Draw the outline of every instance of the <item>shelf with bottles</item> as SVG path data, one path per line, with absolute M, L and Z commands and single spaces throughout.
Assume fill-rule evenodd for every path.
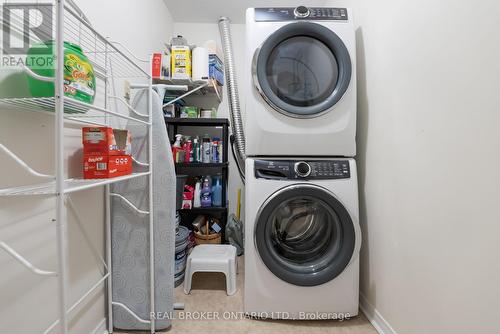
M 194 162 L 179 162 L 175 163 L 176 167 L 181 168 L 225 168 L 229 166 L 229 162 L 211 163 L 206 163 L 198 162 L 200 163 Z
M 216 148 L 221 151 L 216 157 L 217 162 L 213 162 L 213 156 L 203 162 L 195 162 L 195 149 L 192 155 L 191 148 L 184 146 L 184 152 L 190 151 L 190 156 L 186 160 L 186 152 L 180 162 L 175 163 L 176 175 L 187 175 L 186 183 L 193 189 L 193 198 L 197 180 L 201 180 L 208 175 L 212 177 L 216 175 L 220 179 L 221 200 L 219 206 L 211 205 L 206 207 L 195 207 L 191 201 L 190 208 L 182 208 L 178 210 L 181 218 L 181 224 L 189 229 L 193 229 L 192 224 L 195 219 L 201 215 L 207 218 L 216 218 L 219 222 L 222 229 L 221 235 L 224 243 L 225 229 L 228 216 L 228 204 L 227 197 L 228 175 L 229 171 L 228 164 L 228 141 L 229 123 L 228 119 L 222 118 L 172 118 L 166 117 L 165 121 L 170 139 L 171 143 L 175 144 L 176 140 L 175 135 L 181 135 L 180 146 L 181 150 L 183 147 L 182 137 L 187 138 L 201 138 L 208 134 L 210 139 L 219 138 Z M 211 151 L 213 151 L 213 145 L 211 145 Z M 191 155 L 193 158 L 191 162 Z
M 208 175 L 186 175 L 184 189 L 181 209 L 178 210 L 182 224 L 192 230 L 193 228 L 192 223 L 201 216 L 207 221 L 213 218 L 217 219 L 218 224 L 222 229 L 221 234 L 223 238 L 228 215 L 227 198 L 227 169 L 220 173 Z
M 207 134 L 206 134 L 201 137 L 197 135 L 189 136 L 180 134 L 176 134 L 175 137 L 176 138 L 172 146 L 172 150 L 174 162 L 183 164 L 184 167 L 191 164 L 195 166 L 200 164 L 204 167 L 211 167 L 221 165 L 225 163 L 223 150 L 224 144 L 220 137 L 213 137 Z
M 221 52 L 217 47 L 217 43 L 213 40 L 206 41 L 203 45 L 190 45 L 185 37 L 180 36 L 172 38 L 170 42 L 162 52 L 157 52 L 153 54 L 152 68 L 153 84 L 168 86 L 170 96 L 181 98 L 186 97 L 192 94 L 197 95 L 212 95 L 218 98 L 219 104 L 222 100 L 222 87 L 224 84 L 224 74 Z
M 210 168 L 218 167 L 223 168 L 228 166 L 228 131 L 229 123 L 227 119 L 177 119 L 172 121 L 166 118 L 165 120 L 172 147 L 174 161 L 178 167 L 185 168 L 189 167 Z
M 183 209 L 216 208 L 222 207 L 226 205 L 226 192 L 225 186 L 222 182 L 223 175 L 221 173 L 213 175 L 189 176 L 184 187 L 182 206 Z
M 175 126 L 229 126 L 229 120 L 225 118 L 183 118 L 169 117 L 165 117 L 165 121 L 167 125 Z
M 212 214 L 227 212 L 228 208 L 225 206 L 223 207 L 205 207 L 186 209 L 179 209 L 178 211 L 181 213 L 203 214 L 211 215 Z

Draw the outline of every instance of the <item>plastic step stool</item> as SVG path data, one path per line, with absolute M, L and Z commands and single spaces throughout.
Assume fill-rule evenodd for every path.
M 225 274 L 226 278 L 226 289 L 227 295 L 233 295 L 236 291 L 236 276 L 237 270 L 236 249 L 233 245 L 208 244 L 206 245 L 199 245 L 194 248 L 188 258 L 185 273 L 184 290 L 185 294 L 189 294 L 191 290 L 192 276 L 195 272 L 221 272 Z

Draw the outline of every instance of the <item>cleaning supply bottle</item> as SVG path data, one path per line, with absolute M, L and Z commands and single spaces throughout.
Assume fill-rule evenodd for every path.
M 212 205 L 215 206 L 219 207 L 222 206 L 222 187 L 220 181 L 220 177 L 215 177 L 215 183 L 212 187 Z
M 197 135 L 193 140 L 193 162 L 197 163 L 200 162 L 200 143 L 199 138 Z
M 179 162 L 178 159 L 178 155 L 179 151 L 182 151 L 182 147 L 181 142 L 182 138 L 182 134 L 177 134 L 175 135 L 176 139 L 172 147 L 172 151 L 174 162 Z
M 200 198 L 201 203 L 201 207 L 210 207 L 212 203 L 211 193 L 211 189 L 209 180 L 206 177 L 203 182 L 203 186 L 201 190 L 201 200 Z
M 192 142 L 190 138 L 191 137 L 186 137 L 182 146 L 183 151 L 184 149 L 185 155 L 184 161 L 179 161 L 182 162 L 188 163 L 190 162 L 190 158 L 192 147 Z
M 197 208 L 201 207 L 201 181 L 199 180 L 196 181 L 195 187 L 193 203 L 193 207 Z
M 205 135 L 202 140 L 202 162 L 205 163 L 210 163 L 211 161 L 211 139 L 209 135 Z

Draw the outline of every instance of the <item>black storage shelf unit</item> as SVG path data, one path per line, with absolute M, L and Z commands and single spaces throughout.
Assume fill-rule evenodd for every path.
M 171 143 L 173 143 L 175 138 L 175 134 L 179 133 L 179 127 L 186 128 L 190 128 L 190 132 L 196 132 L 196 127 L 215 128 L 220 131 L 220 137 L 223 142 L 223 161 L 220 163 L 175 163 L 176 174 L 181 174 L 191 176 L 221 174 L 222 196 L 222 207 L 207 207 L 177 210 L 181 216 L 182 225 L 192 229 L 191 222 L 199 215 L 205 215 L 219 219 L 222 230 L 222 242 L 225 242 L 225 228 L 228 217 L 227 197 L 228 175 L 229 164 L 228 159 L 229 123 L 228 119 L 220 118 L 175 118 L 165 117 L 165 121 Z M 202 136 L 204 132 L 197 132 L 198 135 Z
M 208 207 L 206 208 L 201 208 L 183 209 L 179 210 L 180 213 L 184 213 L 203 214 L 217 214 L 223 212 L 227 212 L 227 207 Z
M 223 162 L 221 163 L 177 163 L 175 164 L 176 168 L 223 168 L 228 166 L 228 162 Z
M 172 126 L 178 125 L 185 126 L 183 125 L 196 126 L 229 126 L 229 120 L 224 118 L 179 118 L 165 117 L 165 122 L 169 125 L 174 125 Z

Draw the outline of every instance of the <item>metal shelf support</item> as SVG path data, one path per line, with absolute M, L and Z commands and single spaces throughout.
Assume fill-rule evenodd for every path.
M 53 175 L 49 175 L 41 173 L 40 173 L 33 169 L 25 162 L 16 155 L 5 146 L 4 145 L 0 143 L 0 149 L 6 153 L 8 155 L 27 172 L 32 175 L 43 178 L 53 179 L 56 177 Z
M 203 84 L 175 98 L 164 104 L 163 103 L 163 107 L 167 106 L 185 97 L 190 95 L 195 92 L 204 88 L 210 84 L 207 82 Z
M 146 215 L 150 213 L 149 211 L 145 211 L 137 208 L 134 204 L 129 201 L 128 199 L 121 195 L 116 193 L 110 193 L 110 196 L 119 198 L 131 208 L 131 209 L 140 214 Z
M 28 269 L 33 273 L 37 275 L 44 276 L 54 276 L 52 277 L 58 276 L 56 272 L 42 270 L 36 267 L 22 256 L 4 242 L 0 242 L 0 247 L 4 250 L 16 260 L 21 264 Z
M 123 104 L 131 111 L 136 115 L 142 117 L 148 117 L 148 115 L 140 113 L 137 111 L 128 103 L 122 98 L 118 96 L 110 95 L 107 96 L 110 98 L 115 99 L 119 101 Z

